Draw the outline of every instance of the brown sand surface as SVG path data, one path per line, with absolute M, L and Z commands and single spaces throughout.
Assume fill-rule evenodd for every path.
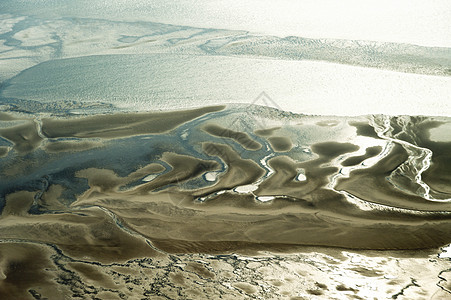
M 28 211 L 34 199 L 32 192 L 18 192 L 7 196 L 5 207 L 0 218 L 0 239 L 7 239 L 31 240 L 43 243 L 57 243 L 60 248 L 72 256 L 90 260 L 106 262 L 126 260 L 138 256 L 153 256 L 156 252 L 148 246 L 142 238 L 130 235 L 120 229 L 106 212 L 94 207 L 70 213 L 63 213 L 48 215 L 29 215 Z
M 173 129 L 179 125 L 210 112 L 214 112 L 224 109 L 224 106 L 216 106 L 176 112 L 144 113 L 130 113 L 83 117 L 76 119 L 43 119 L 42 131 L 48 138 L 64 137 L 97 138 L 114 138 L 147 133 L 162 133 Z
M 246 149 L 251 150 L 258 150 L 263 146 L 254 140 L 246 133 L 234 131 L 227 128 L 222 127 L 216 124 L 208 124 L 202 129 L 211 135 L 223 138 L 229 138 L 236 141 Z
M 394 252 L 362 251 L 349 251 L 345 249 L 309 247 L 295 249 L 280 247 L 272 253 L 262 251 L 257 245 L 254 250 L 227 252 L 222 245 L 220 254 L 216 255 L 183 252 L 179 254 L 169 254 L 155 258 L 139 258 L 122 263 L 104 264 L 72 259 L 49 245 L 25 242 L 0 243 L 0 297 L 7 299 L 34 299 L 38 298 L 59 299 L 87 298 L 110 299 L 250 299 L 261 297 L 268 299 L 308 299 L 314 294 L 329 299 L 366 299 L 374 297 L 380 298 L 415 299 L 447 299 L 449 272 L 442 272 L 449 263 L 435 257 L 436 253 L 429 251 L 398 251 Z M 165 241 L 160 241 L 156 245 L 164 249 Z M 177 241 L 169 241 L 170 244 L 177 245 Z
M 420 177 L 431 189 L 430 195 L 446 199 L 450 192 L 450 142 L 431 140 L 429 131 L 443 123 L 419 118 L 401 128 L 399 119 L 385 135 L 369 121 L 322 117 L 307 117 L 292 124 L 262 128 L 229 129 L 215 124 L 227 124 L 223 119 L 209 119 L 224 107 L 214 107 L 180 112 L 121 114 L 61 119 L 49 117 L 42 120 L 42 133 L 38 121 L 1 113 L 3 124 L 0 135 L 10 143 L 1 159 L 0 272 L 0 298 L 5 294 L 28 300 L 47 295 L 56 287 L 54 295 L 96 295 L 101 298 L 112 299 L 157 297 L 195 299 L 208 295 L 214 299 L 228 294 L 240 299 L 248 297 L 343 297 L 366 298 L 371 288 L 361 285 L 379 282 L 381 294 L 400 299 L 425 295 L 433 299 L 448 295 L 446 281 L 449 275 L 442 260 L 430 258 L 438 248 L 451 242 L 451 201 L 433 201 L 417 192 L 418 183 L 409 178 L 423 162 L 415 156 L 424 154 L 425 149 L 432 151 L 430 166 Z M 427 276 L 420 277 L 413 268 L 425 264 Z M 360 285 L 342 280 L 351 273 Z M 264 280 L 268 286 L 265 292 L 260 284 Z M 255 259 L 237 258 L 238 253 Z M 304 280 L 301 288 L 295 280 Z M 299 180 L 300 169 L 305 178 Z
M 38 133 L 36 129 L 36 125 L 33 121 L 29 121 L 23 124 L 7 128 L 0 128 L 0 136 L 14 143 L 15 150 L 19 153 L 24 153 L 29 152 L 33 150 L 40 145 L 43 139 Z
M 63 299 L 70 294 L 70 290 L 67 286 L 55 284 L 56 270 L 50 257 L 52 254 L 47 247 L 38 244 L 18 243 L 0 243 L 0 299 L 36 299 L 31 295 L 45 295 Z
M 269 137 L 268 140 L 275 152 L 286 152 L 291 150 L 293 146 L 292 142 L 291 141 L 288 137 L 284 137 L 272 136 L 274 137 Z
M 382 151 L 382 147 L 378 146 L 374 146 L 366 149 L 366 151 L 364 155 L 350 157 L 344 161 L 342 163 L 343 166 L 352 166 L 360 164 L 365 160 L 369 158 L 373 157 L 377 155 Z
M 271 146 L 274 151 L 279 152 L 285 152 L 289 151 L 293 148 L 293 144 L 289 136 L 281 136 L 277 135 L 277 130 L 281 129 L 279 127 L 275 127 L 273 128 L 256 130 L 254 133 L 260 136 L 266 137 Z
M 9 151 L 9 148 L 8 147 L 0 146 L 0 157 L 3 157 L 7 155 Z
M 338 177 L 332 189 L 331 180 L 342 168 L 358 166 L 367 159 L 380 155 L 383 147 L 355 143 L 330 140 L 312 142 L 309 147 L 312 154 L 310 159 L 299 160 L 290 154 L 293 150 L 292 136 L 280 136 L 280 127 L 261 128 L 254 131 L 267 139 L 274 150 L 287 152 L 267 159 L 267 165 L 272 171 L 271 175 L 262 179 L 267 171 L 258 161 L 246 157 L 226 140 L 232 139 L 249 151 L 261 150 L 261 145 L 250 138 L 249 134 L 227 129 L 207 120 L 198 127 L 207 134 L 207 140 L 199 141 L 197 147 L 208 159 L 167 151 L 158 158 L 170 168 L 156 162 L 144 164 L 124 176 L 109 168 L 84 168 L 74 172 L 75 178 L 83 180 L 89 188 L 76 195 L 76 200 L 68 207 L 61 201 L 67 188 L 60 184 L 50 184 L 37 198 L 35 189 L 7 194 L 2 214 L 3 238 L 21 237 L 46 242 L 58 240 L 62 247 L 76 254 L 83 246 L 69 245 L 72 238 L 68 228 L 80 239 L 76 244 L 86 246 L 92 238 L 94 247 L 115 247 L 113 243 L 96 237 L 97 228 L 112 226 L 117 222 L 150 240 L 175 240 L 189 243 L 236 243 L 334 246 L 358 249 L 420 249 L 437 247 L 451 241 L 451 230 L 449 224 L 451 209 L 450 202 L 433 202 L 397 188 L 386 178 L 409 158 L 409 152 L 404 144 L 394 144 L 391 151 L 371 166 L 353 169 L 348 176 Z M 34 121 L 2 129 L 0 133 L 15 144 L 16 153 L 30 152 L 42 142 L 47 153 L 64 153 L 70 151 L 96 151 L 104 139 L 116 139 L 134 134 L 154 133 L 163 134 L 197 117 L 223 109 L 222 106 L 180 112 L 123 114 L 66 119 L 43 119 L 43 133 L 49 137 L 78 137 L 74 140 L 46 143 L 37 133 Z M 424 144 L 430 145 L 440 156 L 432 161 L 432 167 L 439 168 L 437 161 L 446 156 L 443 143 L 428 141 L 426 131 L 434 126 L 425 127 L 417 137 Z M 147 249 L 146 244 L 117 230 L 108 233 L 118 244 L 137 243 L 137 249 Z M 355 128 L 357 136 L 374 138 L 374 130 L 367 122 L 351 121 L 349 128 Z M 202 181 L 206 172 L 220 172 L 213 183 L 195 188 L 185 184 L 194 180 Z M 341 120 L 320 119 L 311 125 L 323 130 L 343 124 Z M 364 209 L 349 201 L 343 191 L 348 193 L 373 208 Z M 30 215 L 30 209 L 36 206 L 59 213 Z M 258 182 L 252 192 L 236 192 L 237 187 L 251 186 Z M 226 139 L 221 142 L 208 142 L 208 134 Z M 274 197 L 268 202 L 259 202 L 257 197 Z M 304 172 L 305 180 L 296 180 L 300 169 Z M 39 234 L 33 229 L 26 229 L 32 224 L 36 230 L 45 229 L 45 233 Z M 131 257 L 128 250 L 118 256 Z M 436 179 L 425 177 L 439 186 Z M 297 122 L 299 130 L 306 126 Z M 284 144 L 276 146 L 274 140 Z M 221 164 L 227 168 L 221 172 Z

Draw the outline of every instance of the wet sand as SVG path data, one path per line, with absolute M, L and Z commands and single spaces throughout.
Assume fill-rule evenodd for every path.
M 445 118 L 411 118 L 404 128 L 391 127 L 393 132 L 381 130 L 378 116 L 347 118 L 334 117 L 292 116 L 281 125 L 261 108 L 255 108 L 266 127 L 249 118 L 247 123 L 240 123 L 247 113 L 239 108 L 208 107 L 189 111 L 150 113 L 134 113 L 60 118 L 52 117 L 35 120 L 26 115 L 1 113 L 0 135 L 6 142 L 0 163 L 1 172 L 0 261 L 3 265 L 0 295 L 48 295 L 51 285 L 57 285 L 62 296 L 82 282 L 91 282 L 97 294 L 108 299 L 124 288 L 112 279 L 112 266 L 128 269 L 140 260 L 140 270 L 146 270 L 145 259 L 161 259 L 162 269 L 171 270 L 171 284 L 185 284 L 187 272 L 193 272 L 210 283 L 219 273 L 203 265 L 189 264 L 177 275 L 170 262 L 172 253 L 186 257 L 192 255 L 230 255 L 235 252 L 259 257 L 263 252 L 273 253 L 269 265 L 280 255 L 290 259 L 312 247 L 321 253 L 349 251 L 378 251 L 379 256 L 396 251 L 407 260 L 413 258 L 412 249 L 424 260 L 451 241 L 451 203 L 448 152 L 451 142 L 430 140 L 429 130 L 451 121 Z M 256 295 L 260 289 L 254 285 L 236 283 L 234 289 L 245 295 Z M 327 295 L 329 290 L 320 284 L 304 289 L 309 295 Z M 366 277 L 379 277 L 383 274 L 355 265 L 352 270 Z M 334 290 L 358 295 L 358 289 L 342 281 Z M 424 148 L 433 152 L 426 171 L 419 171 L 425 160 L 420 158 L 428 152 Z M 412 174 L 420 174 L 421 181 L 410 180 Z M 127 275 L 142 280 L 144 273 Z M 419 187 L 429 186 L 429 193 L 425 195 Z M 60 277 L 62 273 L 71 274 L 66 281 Z M 26 277 L 20 283 L 16 271 Z
M 49 138 L 69 137 L 88 138 L 117 138 L 142 134 L 161 133 L 168 131 L 175 128 L 179 125 L 208 113 L 224 109 L 224 106 L 213 106 L 209 107 L 183 111 L 178 113 L 172 112 L 148 113 L 120 114 L 115 114 L 95 116 L 91 116 L 73 119 L 43 119 L 42 130 L 43 134 Z

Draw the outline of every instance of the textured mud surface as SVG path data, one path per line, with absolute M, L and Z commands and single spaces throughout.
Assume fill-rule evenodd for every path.
M 427 117 L 315 117 L 290 114 L 269 108 L 215 107 L 168 113 L 118 114 L 59 118 L 54 116 L 39 118 L 13 112 L 1 114 L 2 157 L 1 164 L 0 268 L 1 272 L 0 294 L 6 297 L 44 299 L 79 298 L 98 299 L 221 299 L 313 299 L 318 296 L 333 299 L 442 299 L 449 297 L 450 258 L 438 257 L 440 247 L 451 242 L 451 206 L 450 201 L 448 119 Z

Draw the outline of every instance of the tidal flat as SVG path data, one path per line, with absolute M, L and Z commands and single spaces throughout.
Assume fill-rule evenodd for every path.
M 57 0 L 24 1 L 0 0 L 0 299 L 282 299 L 286 300 L 359 299 L 450 299 L 451 295 L 451 100 L 451 2 L 447 0 L 424 1 L 326 0 L 246 0 L 149 0 Z
M 451 243 L 450 138 L 447 132 L 451 119 L 446 117 L 368 115 L 351 117 L 302 115 L 256 105 L 226 105 L 174 111 L 104 113 L 95 115 L 46 115 L 41 117 L 11 110 L 0 114 L 0 190 L 1 194 L 0 239 L 0 297 L 20 299 L 221 299 L 313 299 L 317 297 L 333 299 L 445 299 L 449 296 L 451 275 L 449 256 L 444 247 Z

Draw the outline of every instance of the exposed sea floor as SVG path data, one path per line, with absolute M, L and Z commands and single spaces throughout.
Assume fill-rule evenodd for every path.
M 1 297 L 98 298 L 166 298 L 173 299 L 222 298 L 308 299 L 315 296 L 339 299 L 355 298 L 444 299 L 449 296 L 450 264 L 445 251 L 438 250 L 451 242 L 450 138 L 449 133 L 450 119 L 445 117 L 391 117 L 380 115 L 353 117 L 311 116 L 295 114 L 256 105 L 229 105 L 170 112 L 118 113 L 83 116 L 51 116 L 39 119 L 24 113 L 10 112 L 1 114 L 2 158 L 0 162 L 1 176 L 2 214 L 0 218 L 2 272 Z
M 321 7 L 311 1 L 284 0 L 276 5 L 269 1 L 154 1 L 150 3 L 122 0 L 110 5 L 102 1 L 2 1 L 0 5 L 0 299 L 451 299 L 451 55 L 447 1 L 436 1 L 434 6 L 400 1 L 395 6 L 372 2 L 365 7 L 348 0 L 338 6 L 331 1 Z

